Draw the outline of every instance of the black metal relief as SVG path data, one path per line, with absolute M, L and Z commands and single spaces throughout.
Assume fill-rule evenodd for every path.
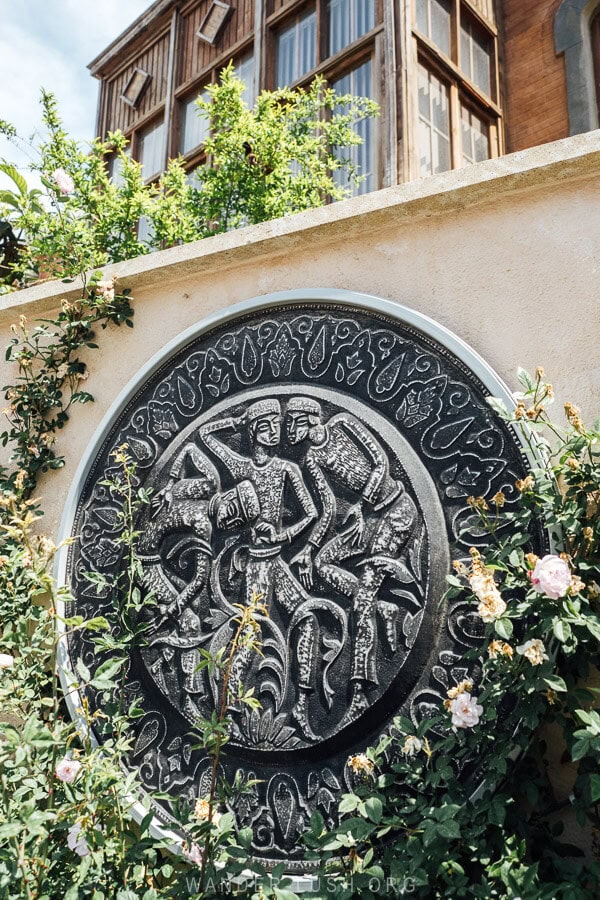
M 469 547 L 484 542 L 466 498 L 503 491 L 510 507 L 522 469 L 519 449 L 511 433 L 494 418 L 485 401 L 486 389 L 466 364 L 423 333 L 375 311 L 322 302 L 260 309 L 195 337 L 148 378 L 115 421 L 81 490 L 73 531 L 80 538 L 69 551 L 69 575 L 77 613 L 100 616 L 107 601 L 84 575 L 88 571 L 109 572 L 122 564 L 114 537 L 117 503 L 103 482 L 116 470 L 111 452 L 125 442 L 137 464 L 138 483 L 153 491 L 153 501 L 140 521 L 143 590 L 153 592 L 159 604 L 148 618 L 147 641 L 131 659 L 126 683 L 129 698 L 139 697 L 146 714 L 137 721 L 130 765 L 138 769 L 148 791 L 169 791 L 193 799 L 206 793 L 209 761 L 192 748 L 191 723 L 214 708 L 216 687 L 205 670 L 198 671 L 201 648 L 215 651 L 230 641 L 237 604 L 259 591 L 269 614 L 261 620 L 263 655 L 238 659 L 236 676 L 257 694 L 262 708 L 236 715 L 223 766 L 228 774 L 261 779 L 251 793 L 231 802 L 239 824 L 254 827 L 256 855 L 301 865 L 298 836 L 316 808 L 331 822 L 337 799 L 352 781 L 345 760 L 378 739 L 399 712 L 416 720 L 439 709 L 448 688 L 466 675 L 460 654 L 479 640 L 482 625 L 469 606 L 442 603 L 451 558 L 467 557 Z M 99 663 L 85 641 L 69 648 L 93 670 Z M 154 800 L 158 817 L 169 821 L 168 803 Z

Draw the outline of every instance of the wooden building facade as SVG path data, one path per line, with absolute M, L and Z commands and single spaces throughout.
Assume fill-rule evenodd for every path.
M 366 178 L 357 190 L 364 192 L 455 168 L 570 133 L 564 59 L 555 51 L 553 25 L 558 8 L 576 0 L 351 0 L 158 0 L 90 64 L 91 73 L 101 81 L 96 133 L 101 136 L 120 128 L 130 140 L 131 154 L 142 163 L 148 180 L 164 169 L 169 158 L 182 154 L 190 171 L 202 160 L 205 123 L 198 117 L 193 101 L 231 59 L 246 85 L 245 98 L 250 105 L 260 90 L 305 85 L 320 73 L 340 92 L 370 96 L 380 104 L 380 118 L 357 123 L 365 144 L 352 150 Z M 537 110 L 544 87 L 537 53 L 546 55 L 551 63 L 550 97 L 544 100 L 554 106 L 550 121 Z

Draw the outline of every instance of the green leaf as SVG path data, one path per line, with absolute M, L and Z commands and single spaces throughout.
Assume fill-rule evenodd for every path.
M 495 632 L 502 638 L 506 640 L 510 639 L 513 633 L 513 623 L 508 617 L 504 617 L 497 620 L 494 624 Z
M 356 810 L 360 801 L 358 797 L 354 794 L 344 794 L 339 804 L 338 808 L 340 813 L 347 813 L 352 812 Z
M 447 583 L 454 587 L 461 588 L 465 586 L 462 583 L 457 577 L 452 574 L 447 574 L 446 579 Z
M 513 549 L 509 555 L 509 561 L 511 565 L 515 568 L 519 568 L 522 564 L 523 558 L 523 554 L 521 550 Z
M 452 819 L 449 819 L 438 824 L 436 830 L 439 835 L 449 840 L 460 838 L 461 835 L 459 823 Z
M 110 626 L 106 618 L 102 616 L 98 616 L 86 621 L 85 624 L 85 628 L 88 630 L 95 631 L 108 630 Z
M 325 822 L 323 817 L 319 811 L 315 810 L 312 814 L 310 818 L 310 829 L 311 833 L 317 837 L 324 831 L 325 827 Z
M 240 844 L 245 850 L 250 850 L 251 845 L 253 837 L 253 833 L 252 828 L 246 827 L 241 829 L 238 833 L 237 837 Z
M 13 823 L 7 823 L 3 825 L 0 825 L 0 839 L 7 840 L 19 836 L 19 835 L 25 826 L 20 823 L 15 822 Z
M 553 621 L 552 630 L 554 635 L 560 642 L 565 643 L 572 637 L 572 630 L 569 624 L 560 619 L 556 618 Z
M 527 371 L 521 367 L 517 367 L 517 379 L 519 383 L 526 391 L 530 391 L 535 389 L 535 381 Z
M 557 675 L 553 674 L 552 675 L 544 676 L 543 679 L 544 683 L 551 689 L 557 692 L 567 692 L 567 686 L 563 678 Z
M 591 800 L 592 803 L 596 803 L 600 798 L 600 775 L 591 773 L 589 777 L 589 784 Z
M 365 800 L 365 806 L 368 817 L 376 824 L 380 823 L 383 813 L 383 806 L 381 800 L 377 797 L 370 797 Z
M 591 742 L 588 737 L 578 739 L 575 741 L 571 750 L 571 757 L 574 762 L 586 756 L 590 748 Z
M 591 616 L 586 616 L 586 627 L 591 634 L 596 640 L 600 641 L 600 621 L 597 617 Z
M 20 194 L 24 197 L 27 195 L 27 188 L 28 188 L 26 180 L 18 171 L 15 167 L 6 161 L 2 161 L 0 164 L 0 172 L 2 172 L 11 179 L 18 189 Z
M 487 397 L 486 400 L 487 404 L 491 407 L 493 411 L 503 419 L 507 419 L 512 418 L 503 400 L 493 397 Z
M 91 674 L 89 669 L 83 662 L 81 658 L 78 658 L 76 665 L 76 670 L 83 682 L 90 682 Z

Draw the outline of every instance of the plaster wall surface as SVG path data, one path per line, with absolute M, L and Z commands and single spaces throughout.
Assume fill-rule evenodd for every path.
M 119 264 L 104 271 L 117 274 L 121 285 L 131 287 L 135 306 L 135 329 L 111 327 L 98 335 L 99 351 L 88 351 L 89 379 L 86 386 L 97 402 L 74 409 L 71 421 L 59 436 L 58 449 L 66 457 L 66 468 L 43 479 L 38 489 L 45 509 L 45 531 L 56 534 L 73 474 L 98 425 L 116 397 L 141 366 L 175 336 L 204 317 L 245 299 L 281 290 L 311 288 L 344 288 L 396 301 L 430 316 L 465 340 L 515 389 L 515 368 L 543 365 L 557 388 L 557 419 L 564 399 L 579 403 L 588 420 L 600 414 L 599 316 L 600 202 L 600 132 L 592 132 L 428 179 Z M 77 286 L 51 282 L 0 299 L 0 342 L 7 345 L 11 323 L 24 313 L 30 321 L 60 307 L 60 299 L 76 296 Z M 15 367 L 2 362 L 0 384 L 10 384 L 16 375 Z

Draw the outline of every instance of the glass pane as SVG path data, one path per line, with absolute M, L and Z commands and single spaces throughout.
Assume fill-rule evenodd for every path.
M 179 149 L 182 154 L 186 154 L 204 142 L 209 133 L 209 123 L 208 119 L 205 115 L 201 115 L 196 103 L 197 95 L 195 95 L 185 102 L 182 111 L 182 117 L 180 143 Z M 203 91 L 201 95 L 205 100 L 209 98 L 206 91 Z
M 121 156 L 114 156 L 110 159 L 109 168 L 109 176 L 112 182 L 118 187 L 123 186 L 124 180 L 122 175 L 123 163 Z M 124 152 L 127 157 L 131 157 L 131 145 L 128 145 Z
M 431 16 L 431 28 L 430 35 L 431 39 L 447 56 L 451 56 L 451 30 L 450 7 L 449 0 L 431 0 L 430 12 Z
M 491 97 L 491 58 L 490 39 L 477 28 L 467 19 L 461 23 L 461 67 L 467 76 L 487 95 Z
M 277 37 L 277 87 L 284 87 L 295 81 L 314 68 L 316 61 L 316 13 L 314 9 L 298 19 L 290 26 L 279 33 Z
M 337 53 L 349 44 L 358 39 L 372 29 L 375 25 L 375 0 L 329 0 L 328 6 L 329 14 L 329 56 Z
M 461 23 L 460 48 L 460 65 L 462 69 L 469 78 L 471 78 L 472 67 L 470 34 L 468 28 Z
M 449 170 L 451 166 L 449 95 L 448 88 L 420 63 L 418 75 L 419 95 L 419 154 L 421 175 L 433 174 Z
M 450 163 L 450 144 L 448 139 L 436 132 L 433 132 L 433 174 L 443 173 L 447 171 L 451 168 Z
M 431 91 L 431 105 L 433 126 L 443 134 L 449 136 L 449 104 L 448 91 L 445 85 L 438 81 L 434 76 L 430 75 Z
M 416 20 L 417 28 L 424 34 L 429 35 L 429 0 L 416 0 Z
M 139 160 L 143 167 L 143 176 L 146 180 L 162 171 L 164 167 L 165 158 L 165 153 L 164 138 L 165 134 L 164 123 L 161 121 L 141 134 L 140 139 L 140 155 Z
M 473 37 L 473 80 L 478 87 L 487 95 L 491 95 L 491 78 L 490 74 L 491 64 L 489 42 L 475 34 Z
M 357 121 L 354 126 L 356 132 L 363 140 L 363 144 L 339 150 L 337 154 L 340 159 L 350 160 L 351 164 L 357 167 L 359 174 L 366 177 L 359 185 L 349 184 L 346 172 L 337 170 L 334 174 L 334 179 L 337 184 L 350 189 L 352 195 L 364 194 L 376 189 L 375 154 L 375 124 L 373 118 L 364 118 Z M 338 94 L 352 94 L 356 96 L 372 97 L 372 83 L 371 60 L 334 82 L 332 86 Z M 343 107 L 339 106 L 337 111 L 343 111 Z
M 470 110 L 463 106 L 461 110 L 461 129 L 462 145 L 463 165 L 482 161 L 490 157 L 489 125 Z
M 146 216 L 141 216 L 138 223 L 138 240 L 144 243 L 150 243 L 153 239 L 155 234 L 154 223 Z
M 416 27 L 443 51 L 447 56 L 451 56 L 451 23 L 450 0 L 417 0 L 416 9 Z
M 422 177 L 432 173 L 431 144 L 431 136 L 432 138 L 431 128 L 423 120 L 419 120 L 419 142 L 420 164 L 420 173 Z
M 245 89 L 242 95 L 242 98 L 248 107 L 252 107 L 256 98 L 254 82 L 254 56 L 251 54 L 238 61 L 235 65 L 235 73 L 238 78 L 245 83 Z
M 189 186 L 194 189 L 199 190 L 202 188 L 203 182 L 199 174 L 203 167 L 204 166 L 199 166 L 186 174 L 186 181 Z
M 419 112 L 421 118 L 428 120 L 430 119 L 429 82 L 429 72 L 420 64 L 418 74 L 418 90 Z

